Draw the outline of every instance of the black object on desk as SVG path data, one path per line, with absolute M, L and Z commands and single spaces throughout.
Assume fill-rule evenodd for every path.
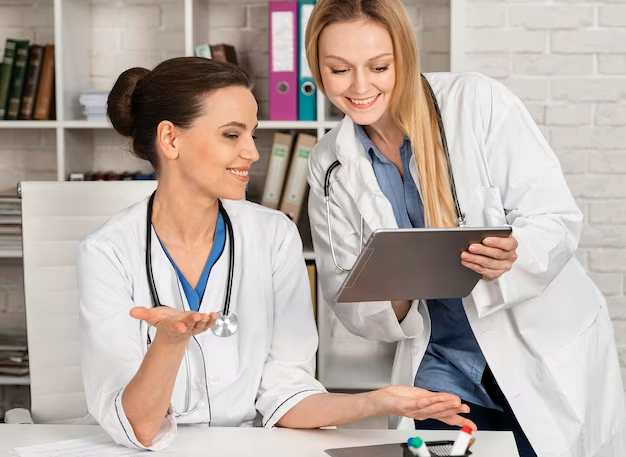
M 408 448 L 406 443 L 395 443 L 389 444 L 363 446 L 342 448 L 328 449 L 324 451 L 331 457 L 414 457 L 414 455 Z M 432 441 L 425 442 L 432 457 L 448 457 L 453 445 L 454 441 Z M 467 451 L 465 457 L 472 455 L 471 451 Z

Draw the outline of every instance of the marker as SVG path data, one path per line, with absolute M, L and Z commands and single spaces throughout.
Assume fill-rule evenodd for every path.
M 470 441 L 472 437 L 472 428 L 466 425 L 462 427 L 454 443 L 450 452 L 450 456 L 465 456 Z
M 415 455 L 419 457 L 432 457 L 426 445 L 420 437 L 414 437 L 408 439 L 407 445 L 408 449 Z

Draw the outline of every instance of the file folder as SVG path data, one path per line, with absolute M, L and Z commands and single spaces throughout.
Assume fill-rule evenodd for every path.
M 308 162 L 311 151 L 317 140 L 315 136 L 309 134 L 299 133 L 297 139 L 292 155 L 287 182 L 284 191 L 280 207 L 280 211 L 282 211 L 296 223 L 298 222 L 307 187 L 307 182 Z
M 316 104 L 317 92 L 313 77 L 306 58 L 305 36 L 306 28 L 314 6 L 315 0 L 302 0 L 299 3 L 298 25 L 299 23 L 299 64 L 298 69 L 299 73 L 298 112 L 298 120 L 305 121 L 316 121 Z
M 291 155 L 291 147 L 293 139 L 293 135 L 289 133 L 285 133 L 275 132 L 271 152 L 261 204 L 272 209 L 278 209 L 283 190 Z
M 269 120 L 298 120 L 298 114 L 297 105 L 298 101 L 297 46 L 297 27 L 298 3 L 293 1 L 287 2 L 269 2 L 269 28 L 270 32 L 269 43 L 270 72 L 269 77 Z

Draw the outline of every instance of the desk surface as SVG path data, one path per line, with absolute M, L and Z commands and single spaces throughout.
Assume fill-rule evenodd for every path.
M 194 457 L 209 455 L 247 457 L 329 457 L 323 450 L 331 448 L 403 442 L 418 432 L 391 430 L 303 430 L 248 428 L 208 428 L 197 426 L 179 426 L 177 438 L 168 449 L 175 455 Z M 89 425 L 12 425 L 0 424 L 0 457 L 10 456 L 8 452 L 12 448 L 85 437 L 99 434 L 103 432 L 99 426 Z M 472 451 L 476 457 L 519 457 L 512 432 L 500 432 L 478 431 Z M 441 431 L 420 431 L 419 436 L 426 440 L 454 439 L 457 432 Z

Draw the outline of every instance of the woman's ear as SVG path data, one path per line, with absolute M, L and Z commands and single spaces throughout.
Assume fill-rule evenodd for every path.
M 157 136 L 156 138 L 158 146 L 168 160 L 174 160 L 178 158 L 179 153 L 178 146 L 180 133 L 174 124 L 165 120 L 160 122 L 157 128 Z

